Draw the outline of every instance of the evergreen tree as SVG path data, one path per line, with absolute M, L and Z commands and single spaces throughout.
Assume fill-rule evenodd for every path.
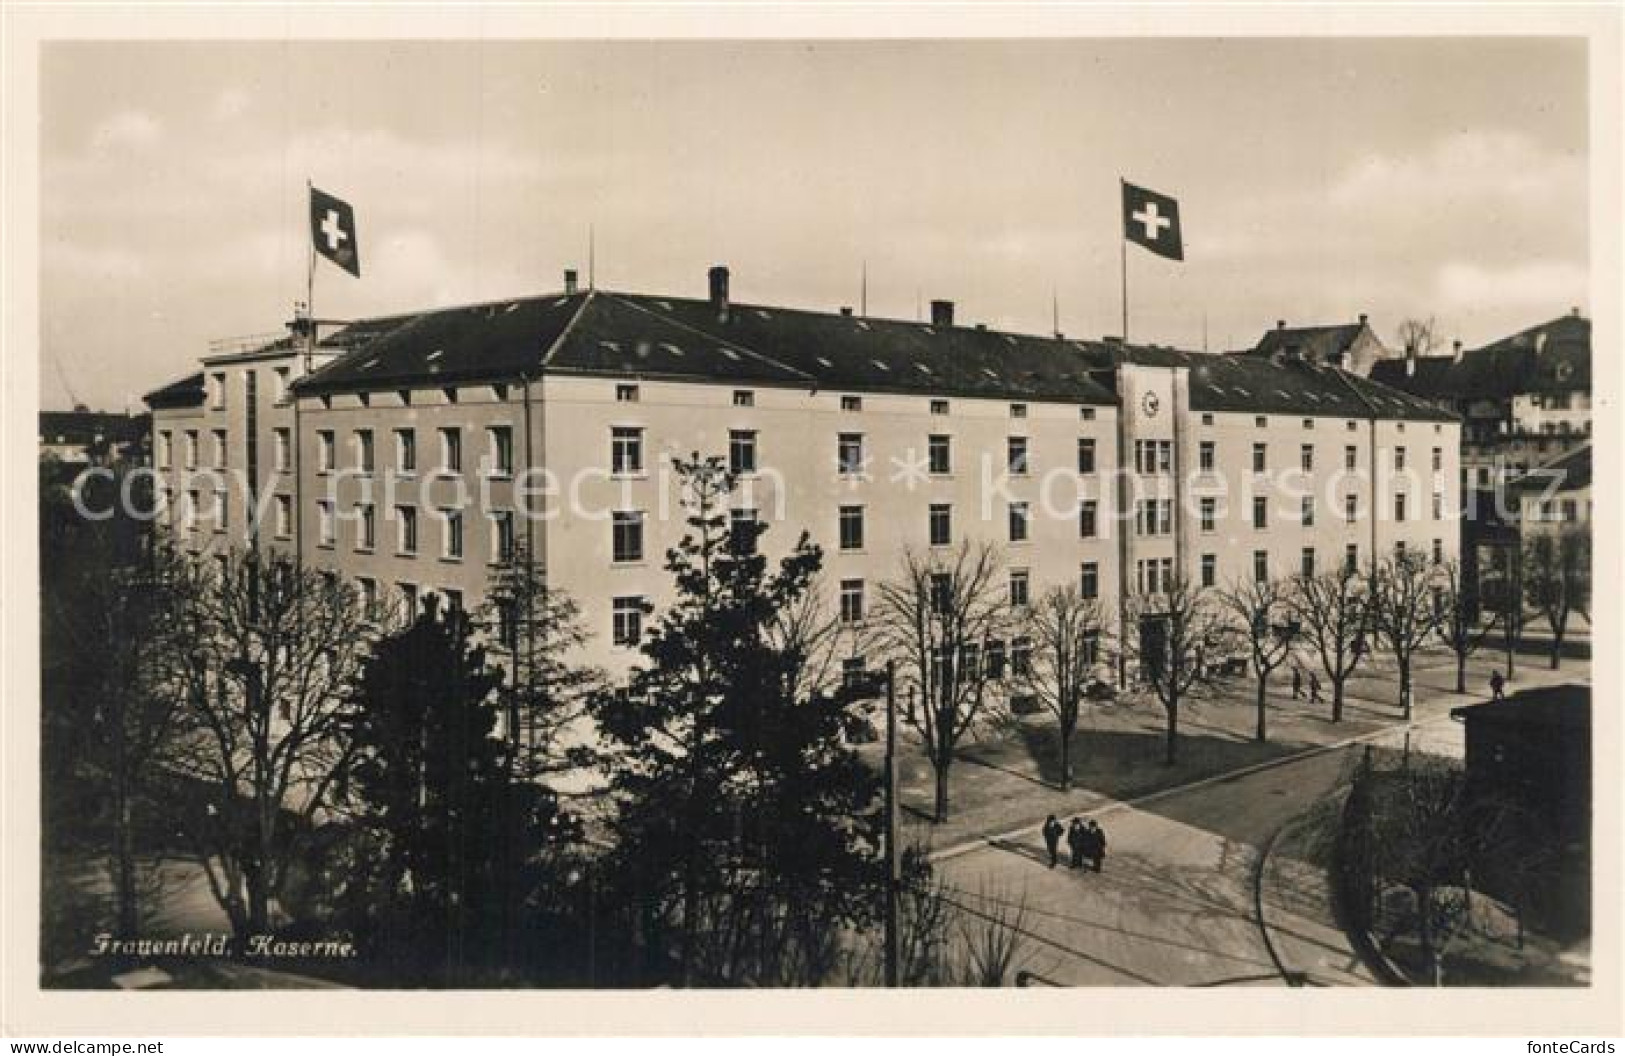
M 781 614 L 793 611 L 813 587 L 823 555 L 803 537 L 772 571 L 756 547 L 764 524 L 730 517 L 726 503 L 737 482 L 718 459 L 695 456 L 676 462 L 689 531 L 666 556 L 677 595 L 642 643 L 645 664 L 633 672 L 624 691 L 600 693 L 593 703 L 605 739 L 613 789 L 620 805 L 610 866 L 626 897 L 642 907 L 646 948 L 662 950 L 666 935 L 675 932 L 678 975 L 683 982 L 786 984 L 822 981 L 834 970 L 840 931 L 869 919 L 878 893 L 876 778 L 846 745 L 845 735 L 856 728 L 855 688 L 839 685 L 804 691 L 817 644 L 785 633 Z

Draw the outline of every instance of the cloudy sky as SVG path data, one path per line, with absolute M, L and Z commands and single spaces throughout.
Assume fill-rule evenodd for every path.
M 318 314 L 335 319 L 558 289 L 564 267 L 586 268 L 589 224 L 595 229 L 600 287 L 702 296 L 709 264 L 730 264 L 736 300 L 830 309 L 855 302 L 867 260 L 870 314 L 914 318 L 919 299 L 955 299 L 960 320 L 1043 333 L 1056 295 L 1068 335 L 1119 333 L 1118 177 L 1179 197 L 1186 242 L 1184 265 L 1130 251 L 1131 338 L 1190 347 L 1245 348 L 1279 317 L 1298 323 L 1345 321 L 1365 311 L 1386 339 L 1406 315 L 1435 315 L 1444 335 L 1479 344 L 1587 303 L 1586 51 L 1580 40 L 1374 40 L 965 42 L 50 44 L 43 55 L 41 91 L 42 406 L 68 405 L 59 374 L 91 406 L 117 409 L 190 368 L 212 338 L 277 330 L 305 289 L 305 179 L 355 204 L 361 229 L 362 279 L 324 265 L 317 275 Z

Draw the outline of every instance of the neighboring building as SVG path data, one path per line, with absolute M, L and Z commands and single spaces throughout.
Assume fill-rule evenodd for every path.
M 138 460 L 143 458 L 151 424 L 150 416 L 90 411 L 81 405 L 70 412 L 41 411 L 39 415 L 39 459 L 53 460 L 65 466 L 80 467 L 121 457 Z
M 1510 482 L 1508 488 L 1516 504 L 1517 520 L 1523 534 L 1557 531 L 1567 527 L 1580 527 L 1589 532 L 1592 518 L 1592 446 L 1586 443 L 1536 468 L 1525 475 Z
M 1590 839 L 1592 792 L 1591 693 L 1589 686 L 1571 684 L 1523 690 L 1502 700 L 1451 709 L 1451 717 L 1465 724 L 1466 774 L 1470 793 L 1511 802 L 1532 811 L 1560 830 L 1563 839 L 1586 840 Z
M 630 662 L 645 599 L 659 609 L 672 595 L 662 556 L 684 533 L 669 460 L 695 451 L 729 458 L 745 483 L 735 503 L 769 523 L 768 552 L 787 551 L 803 530 L 824 549 L 827 606 L 855 630 L 872 611 L 904 548 L 945 550 L 963 540 L 989 540 L 1003 547 L 1012 596 L 1035 599 L 1053 585 L 1077 584 L 1112 604 L 1127 590 L 1157 591 L 1176 572 L 1218 585 L 1262 571 L 1276 577 L 1384 553 L 1401 544 L 1443 557 L 1455 556 L 1459 429 L 1454 417 L 1430 404 L 1300 356 L 1213 355 L 998 332 L 954 323 L 952 303 L 936 301 L 928 324 L 731 303 L 727 270 L 714 268 L 705 300 L 577 290 L 569 273 L 563 293 L 355 322 L 322 339 L 312 370 L 288 339 L 208 359 L 203 372 L 152 393 L 156 460 L 182 542 L 201 551 L 251 539 L 356 579 L 372 594 L 440 592 L 471 608 L 481 601 L 491 565 L 521 540 L 577 603 L 594 638 L 588 659 L 614 671 Z M 1311 506 L 1275 473 L 1287 467 L 1302 475 Z
M 1356 323 L 1297 327 L 1288 327 L 1285 320 L 1278 320 L 1276 329 L 1264 332 L 1251 354 L 1267 357 L 1282 353 L 1298 357 L 1323 366 L 1332 366 L 1367 377 L 1377 362 L 1391 357 L 1392 353 L 1369 326 L 1367 315 L 1361 314 Z

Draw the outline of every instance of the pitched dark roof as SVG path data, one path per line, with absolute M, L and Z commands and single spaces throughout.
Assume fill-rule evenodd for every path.
M 1458 362 L 1453 356 L 1419 357 L 1412 373 L 1403 359 L 1382 360 L 1372 366 L 1371 378 L 1400 389 L 1434 399 L 1505 399 L 1524 394 L 1557 394 L 1591 391 L 1591 323 L 1588 319 L 1569 314 L 1464 353 Z
M 560 294 L 357 321 L 322 340 L 323 347 L 349 349 L 294 386 L 305 393 L 384 389 L 399 386 L 501 379 L 550 373 L 673 379 L 955 396 L 1113 404 L 1117 400 L 1108 373 L 1120 361 L 1191 368 L 1194 409 L 1360 417 L 1369 414 L 1453 421 L 1452 416 L 1424 402 L 1323 365 L 1288 357 L 1195 354 L 1164 347 L 1078 340 L 746 304 L 732 304 L 725 320 L 708 300 L 596 291 Z
M 1543 491 L 1554 484 L 1557 492 L 1569 492 L 1590 487 L 1592 480 L 1591 444 L 1588 442 L 1550 461 L 1532 469 L 1527 474 L 1510 482 L 1509 487 L 1519 491 Z
M 1265 332 L 1251 353 L 1267 357 L 1277 352 L 1303 356 L 1322 363 L 1330 361 L 1342 353 L 1350 349 L 1366 328 L 1365 323 L 1352 323 L 1303 327 L 1279 327 Z
M 1374 413 L 1380 417 L 1432 421 L 1455 421 L 1455 416 L 1432 403 L 1325 364 L 1289 354 L 1263 356 L 1251 351 L 1216 354 L 1185 352 L 1160 346 L 1091 345 L 1100 365 L 1109 367 L 1121 362 L 1152 366 L 1182 366 L 1190 368 L 1190 398 L 1193 411 L 1363 418 Z
M 39 413 L 39 435 L 44 442 L 89 445 L 99 440 L 106 442 L 126 441 L 139 438 L 147 429 L 149 418 L 145 415 L 130 415 L 121 413 L 82 411 L 66 412 L 43 411 Z
M 938 328 L 919 324 L 734 303 L 725 322 L 707 301 L 598 291 L 442 310 L 352 324 L 324 341 L 324 345 L 353 345 L 353 349 L 296 384 L 301 392 L 317 393 L 439 381 L 496 379 L 524 374 L 557 373 L 680 379 L 1097 403 L 1115 402 L 1112 393 L 1087 375 L 1086 366 L 1059 340 L 960 327 Z
M 201 371 L 186 376 L 150 392 L 143 397 L 144 402 L 151 408 L 175 408 L 197 406 L 201 405 L 205 399 L 204 376 Z

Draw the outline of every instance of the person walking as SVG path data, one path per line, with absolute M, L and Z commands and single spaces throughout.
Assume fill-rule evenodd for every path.
M 1067 841 L 1070 854 L 1069 864 L 1072 869 L 1081 869 L 1083 865 L 1087 835 L 1079 818 L 1073 818 L 1067 829 Z
M 1316 673 L 1311 672 L 1309 676 L 1310 703 L 1322 703 L 1320 679 Z
M 1291 687 L 1292 697 L 1295 700 L 1301 699 L 1302 690 L 1302 669 L 1294 665 L 1292 669 Z
M 1044 823 L 1042 829 L 1043 838 L 1049 854 L 1049 868 L 1054 868 L 1058 861 L 1059 844 L 1063 833 L 1063 827 L 1054 814 L 1050 814 Z
M 1489 682 L 1492 694 L 1492 700 L 1497 701 L 1505 700 L 1505 679 L 1499 669 L 1493 670 Z
M 1106 835 L 1102 826 L 1092 818 L 1088 823 L 1087 833 L 1089 841 L 1089 849 L 1093 871 L 1097 873 L 1101 873 L 1106 852 Z

